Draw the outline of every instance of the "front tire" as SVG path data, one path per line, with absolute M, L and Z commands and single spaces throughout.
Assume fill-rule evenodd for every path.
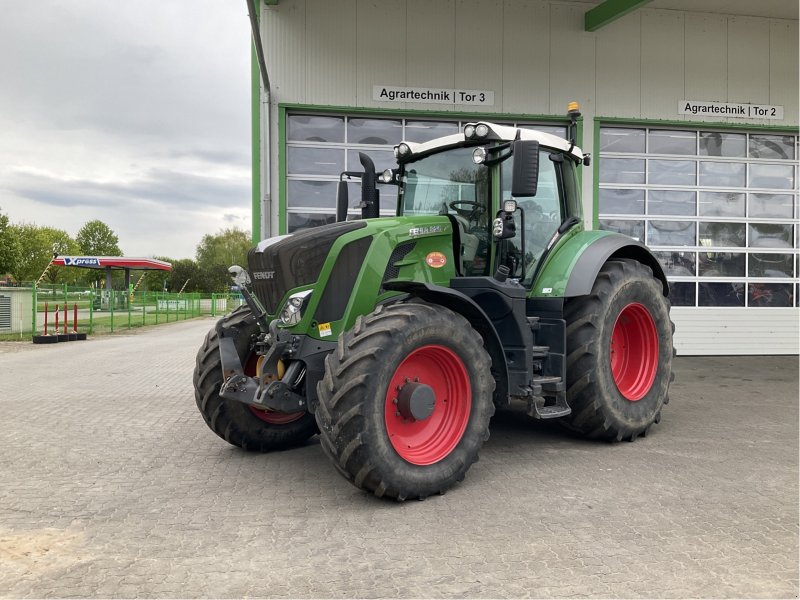
M 290 414 L 256 409 L 238 401 L 222 398 L 219 394 L 223 379 L 219 350 L 219 340 L 216 330 L 212 327 L 197 355 L 194 382 L 196 404 L 209 428 L 222 439 L 243 449 L 264 452 L 299 445 L 314 435 L 317 431 L 313 415 L 303 412 Z M 250 349 L 251 336 L 258 332 L 258 326 L 247 307 L 240 307 L 224 318 L 228 326 L 236 326 L 240 331 L 235 344 L 246 375 L 255 376 L 257 356 Z
M 659 423 L 663 406 L 668 403 L 668 389 L 672 376 L 672 324 L 669 317 L 669 302 L 663 294 L 661 282 L 654 277 L 650 268 L 633 259 L 608 260 L 600 271 L 589 295 L 568 300 L 564 308 L 567 325 L 567 400 L 573 412 L 561 422 L 569 429 L 589 438 L 613 441 L 631 440 L 646 434 L 653 423 Z
M 342 475 L 357 487 L 379 496 L 397 499 L 423 498 L 446 490 L 464 477 L 489 434 L 488 427 L 494 408 L 492 397 L 494 382 L 490 371 L 491 361 L 483 346 L 482 339 L 465 318 L 443 307 L 420 302 L 380 306 L 371 314 L 358 318 L 354 328 L 341 336 L 337 349 L 326 357 L 325 377 L 318 384 L 319 405 L 316 412 L 322 446 Z

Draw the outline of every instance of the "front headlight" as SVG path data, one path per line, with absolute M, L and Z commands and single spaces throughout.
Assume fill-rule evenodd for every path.
M 312 290 L 305 290 L 291 295 L 279 313 L 279 317 L 282 324 L 290 326 L 299 323 L 303 315 L 303 310 L 307 304 L 307 300 L 312 292 Z

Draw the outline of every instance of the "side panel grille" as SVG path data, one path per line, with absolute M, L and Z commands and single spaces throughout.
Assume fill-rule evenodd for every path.
M 398 245 L 393 251 L 388 261 L 386 269 L 382 280 L 382 284 L 389 280 L 396 278 L 399 274 L 399 268 L 394 263 L 399 261 L 406 257 L 415 247 L 416 243 L 412 241 Z
M 321 323 L 336 321 L 342 318 L 349 300 L 354 291 L 355 281 L 360 271 L 366 254 L 372 241 L 372 237 L 368 236 L 349 243 L 342 249 L 332 270 L 319 305 L 315 315 L 315 320 Z

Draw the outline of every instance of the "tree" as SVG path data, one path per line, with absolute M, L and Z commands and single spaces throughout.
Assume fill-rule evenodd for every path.
M 21 251 L 21 257 L 19 262 L 12 273 L 18 281 L 36 281 L 53 258 L 53 254 L 64 255 L 75 254 L 80 252 L 77 242 L 71 238 L 67 232 L 63 230 L 24 223 L 12 226 L 15 236 L 19 240 Z M 67 283 L 74 283 L 80 277 L 76 269 L 52 267 L 48 270 L 46 281 L 53 284 L 60 282 Z
M 215 292 L 227 291 L 232 283 L 227 270 L 232 265 L 237 264 L 245 266 L 247 254 L 252 245 L 249 232 L 235 228 L 221 230 L 215 235 L 206 234 L 197 247 L 196 256 L 204 291 Z
M 0 278 L 7 273 L 14 273 L 21 258 L 21 246 L 15 229 L 10 225 L 8 216 L 0 211 Z
M 178 259 L 171 262 L 173 269 L 167 275 L 168 292 L 178 293 L 183 287 L 184 292 L 192 292 L 201 291 L 204 286 L 201 273 L 197 263 L 191 259 Z
M 99 220 L 92 220 L 85 223 L 77 233 L 76 240 L 82 254 L 97 256 L 122 256 L 123 254 L 118 245 L 118 236 L 103 222 Z

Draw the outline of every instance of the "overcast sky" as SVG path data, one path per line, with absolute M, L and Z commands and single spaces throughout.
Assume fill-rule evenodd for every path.
M 28 1 L 0 0 L 0 209 L 14 223 L 27 222 L 61 228 L 74 236 L 86 220 L 101 219 L 118 234 L 122 251 L 128 256 L 193 257 L 201 236 L 231 225 L 250 230 L 250 34 L 246 0 L 46 0 Z

